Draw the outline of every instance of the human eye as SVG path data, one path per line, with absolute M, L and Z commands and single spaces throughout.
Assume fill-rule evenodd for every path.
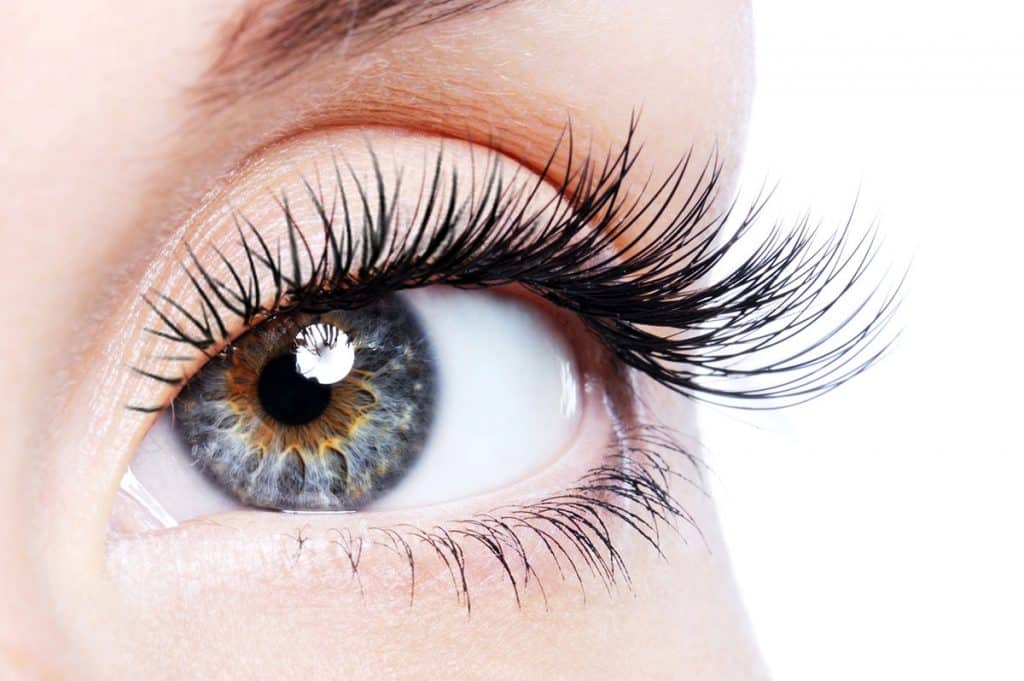
M 183 518 L 199 503 L 231 508 L 239 504 L 289 511 L 340 511 L 442 502 L 490 489 L 530 473 L 572 438 L 580 421 L 580 366 L 562 335 L 572 320 L 546 312 L 514 295 L 433 286 L 421 291 L 385 295 L 352 310 L 331 306 L 311 314 L 302 307 L 262 322 L 226 347 L 192 377 L 143 442 L 131 468 L 133 478 L 147 491 L 151 510 Z
M 716 162 L 686 157 L 665 177 L 643 184 L 633 176 L 639 155 L 629 127 L 624 146 L 606 157 L 581 156 L 569 133 L 551 149 L 550 160 L 567 153 L 564 176 L 554 177 L 551 163 L 536 173 L 489 149 L 417 137 L 326 133 L 278 149 L 255 178 L 244 177 L 195 221 L 204 238 L 186 243 L 140 296 L 144 351 L 126 371 L 139 388 L 127 409 L 154 422 L 131 462 L 113 518 L 114 554 L 147 535 L 237 524 L 253 534 L 242 547 L 290 537 L 300 553 L 318 545 L 318 559 L 386 592 L 401 581 L 411 597 L 438 587 L 423 574 L 447 574 L 457 602 L 471 608 L 472 591 L 499 571 L 516 601 L 547 598 L 549 580 L 609 588 L 629 578 L 627 543 L 657 553 L 674 531 L 699 537 L 701 529 L 679 492 L 703 484 L 699 455 L 678 436 L 699 402 L 772 408 L 808 399 L 842 383 L 875 361 L 885 346 L 884 330 L 896 304 L 895 290 L 863 289 L 865 273 L 877 250 L 872 237 L 816 239 L 805 229 L 753 232 L 760 203 L 745 212 L 721 209 Z M 648 406 L 664 389 L 686 398 L 671 424 Z

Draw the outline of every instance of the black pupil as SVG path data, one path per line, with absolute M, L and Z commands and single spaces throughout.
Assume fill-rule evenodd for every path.
M 258 383 L 258 395 L 261 405 L 271 417 L 286 425 L 300 425 L 308 423 L 319 417 L 327 408 L 331 395 L 331 387 L 306 378 L 298 372 L 294 355 L 284 354 L 268 362 L 260 375 Z

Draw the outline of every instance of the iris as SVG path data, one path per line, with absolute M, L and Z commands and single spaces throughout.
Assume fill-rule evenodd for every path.
M 256 326 L 201 369 L 175 401 L 176 424 L 197 465 L 242 503 L 286 510 L 345 510 L 363 507 L 394 486 L 412 466 L 422 450 L 432 424 L 436 389 L 436 367 L 431 345 L 413 311 L 398 296 L 390 296 L 361 308 L 314 314 L 299 311 L 277 316 Z M 321 382 L 338 364 L 340 356 L 347 370 L 333 383 Z M 315 363 L 319 356 L 325 360 L 320 368 Z

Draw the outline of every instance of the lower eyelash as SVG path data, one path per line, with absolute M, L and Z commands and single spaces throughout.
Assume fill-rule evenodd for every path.
M 521 607 L 527 590 L 535 589 L 547 607 L 547 593 L 538 571 L 539 561 L 550 560 L 559 579 L 577 584 L 584 598 L 593 579 L 610 594 L 619 586 L 631 587 L 628 559 L 617 549 L 619 532 L 634 532 L 661 556 L 666 531 L 685 541 L 684 526 L 704 540 L 695 520 L 672 495 L 672 484 L 687 484 L 703 490 L 699 475 L 703 463 L 674 440 L 670 429 L 640 424 L 626 427 L 611 446 L 604 462 L 586 472 L 569 489 L 523 505 L 501 507 L 466 520 L 452 521 L 426 528 L 409 525 L 367 528 L 361 537 L 348 530 L 330 529 L 324 539 L 340 553 L 353 581 L 362 593 L 361 558 L 373 546 L 387 550 L 407 566 L 410 606 L 415 602 L 418 571 L 423 572 L 423 561 L 439 561 L 450 578 L 453 597 L 471 614 L 472 606 L 470 567 L 467 557 L 472 548 L 480 548 L 509 584 L 517 607 Z M 696 478 L 684 475 L 669 465 L 668 458 L 677 455 L 697 472 Z M 313 538 L 300 529 L 291 538 L 296 544 L 295 560 L 301 560 L 304 547 Z M 526 543 L 539 539 L 543 556 L 531 555 Z

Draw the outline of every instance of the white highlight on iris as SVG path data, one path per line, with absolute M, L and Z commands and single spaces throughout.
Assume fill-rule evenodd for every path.
M 334 384 L 344 379 L 352 370 L 355 358 L 355 351 L 348 335 L 336 326 L 324 323 L 315 323 L 307 326 L 296 335 L 295 344 L 296 369 L 304 377 L 324 385 Z

